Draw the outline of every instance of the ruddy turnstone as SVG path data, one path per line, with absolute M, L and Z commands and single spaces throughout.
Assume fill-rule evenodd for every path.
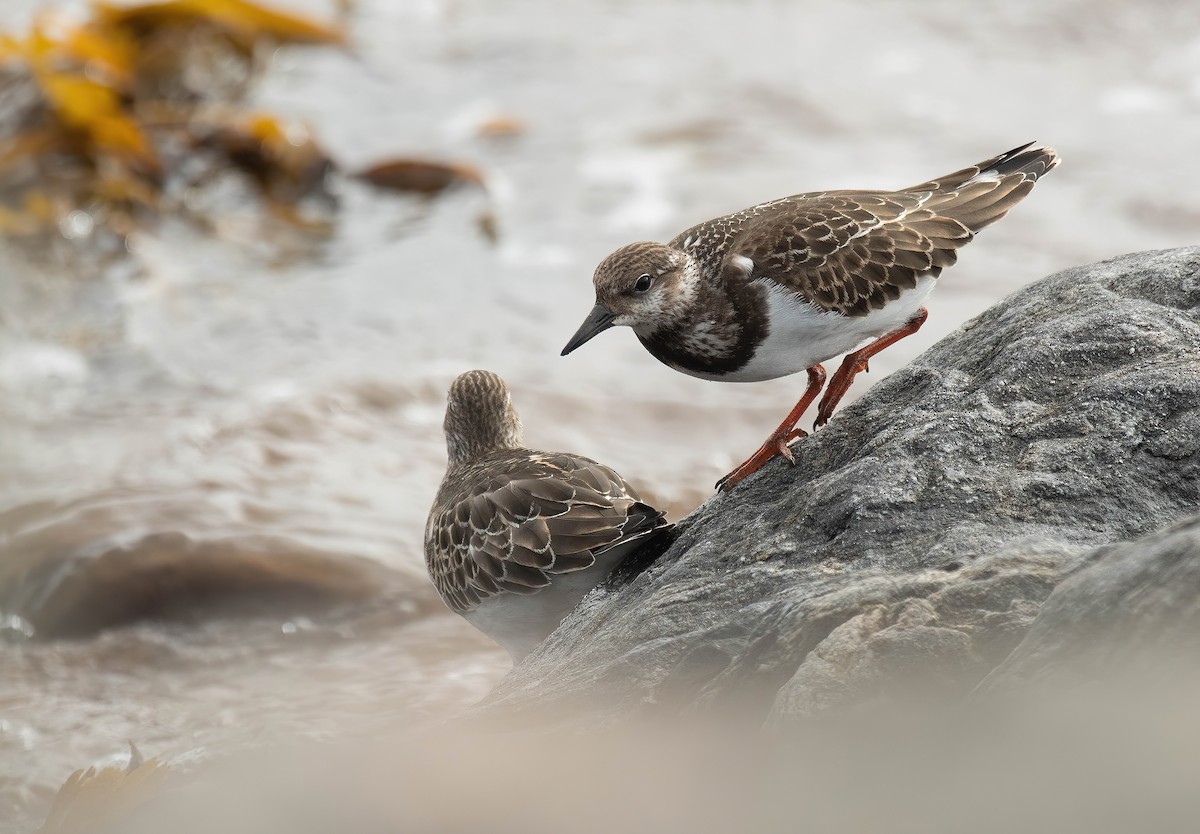
M 1028 144 L 959 171 L 898 191 L 833 191 L 799 194 L 767 202 L 690 227 L 667 244 L 640 242 L 622 247 L 602 261 L 594 273 L 596 305 L 562 352 L 564 356 L 611 326 L 629 326 L 652 355 L 675 370 L 705 379 L 740 382 L 767 380 L 808 370 L 808 387 L 796 406 L 757 452 L 717 484 L 727 491 L 776 455 L 794 462 L 788 443 L 807 434 L 797 424 L 826 382 L 822 362 L 849 351 L 822 397 L 814 427 L 825 425 L 857 373 L 867 369 L 868 358 L 920 328 L 928 314 L 923 304 L 942 269 L 956 263 L 957 249 L 969 242 L 977 231 L 1003 217 L 1059 160 L 1053 149 Z
M 428 518 L 425 535 L 425 559 L 429 574 L 444 603 L 508 650 L 515 663 L 533 650 L 631 551 L 668 526 L 662 513 L 642 501 L 636 491 L 614 470 L 580 455 L 534 451 L 521 446 L 522 427 L 505 382 L 495 373 L 475 369 L 456 378 L 449 391 L 444 426 L 449 458 L 447 470 Z

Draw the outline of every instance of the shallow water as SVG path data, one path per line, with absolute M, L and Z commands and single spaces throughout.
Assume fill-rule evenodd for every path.
M 607 333 L 565 360 L 557 354 L 591 305 L 590 270 L 603 255 L 630 239 L 666 239 L 693 222 L 786 193 L 830 187 L 899 187 L 963 166 L 1033 138 L 1055 145 L 1065 160 L 1012 215 L 980 236 L 939 283 L 924 330 L 880 355 L 855 395 L 1003 296 L 1050 271 L 1128 251 L 1196 243 L 1200 211 L 1193 184 L 1200 175 L 1200 7 L 1183 3 L 1014 2 L 965 14 L 961 3 L 608 2 L 357 2 L 350 16 L 354 52 L 290 49 L 279 52 L 255 94 L 256 105 L 307 120 L 336 159 L 351 168 L 394 154 L 466 159 L 486 172 L 489 195 L 466 191 L 429 203 L 378 193 L 350 180 L 340 184 L 342 207 L 332 241 L 298 251 L 260 236 L 249 212 L 231 208 L 211 236 L 172 221 L 138 235 L 124 264 L 95 266 L 82 239 L 73 258 L 0 246 L 0 602 L 9 614 L 57 601 L 41 630 L 74 621 L 74 639 L 24 642 L 33 619 L 8 619 L 9 644 L 0 649 L 0 814 L 26 823 L 44 813 L 46 796 L 73 768 L 124 754 L 127 738 L 165 758 L 220 755 L 268 735 L 367 732 L 376 720 L 422 720 L 476 700 L 508 667 L 504 654 L 438 607 L 421 565 L 422 524 L 445 461 L 439 429 L 445 387 L 458 371 L 486 366 L 509 380 L 531 445 L 585 453 L 613 465 L 678 518 L 709 495 L 713 481 L 755 447 L 796 398 L 802 380 L 723 386 L 684 377 L 654 362 L 627 331 Z M 78 608 L 109 605 L 112 619 L 144 605 L 145 565 L 206 560 L 203 599 L 181 598 L 171 621 L 95 633 Z M 273 596 L 249 619 L 206 616 L 228 594 L 248 604 L 293 579 L 304 563 L 300 596 Z M 520 120 L 524 133 L 483 139 L 475 128 L 496 114 Z M 493 246 L 475 228 L 480 211 L 495 214 L 500 238 Z M 19 26 L 34 4 L 6 4 L 0 20 Z

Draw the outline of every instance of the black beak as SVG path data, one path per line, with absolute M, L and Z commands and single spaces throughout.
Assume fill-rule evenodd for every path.
M 598 303 L 590 313 L 581 326 L 563 349 L 561 355 L 565 356 L 579 347 L 600 333 L 612 327 L 616 315 Z

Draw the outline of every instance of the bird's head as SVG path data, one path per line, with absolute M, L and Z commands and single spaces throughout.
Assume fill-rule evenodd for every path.
M 629 326 L 642 336 L 649 336 L 662 327 L 678 319 L 694 296 L 699 278 L 699 269 L 692 257 L 685 252 L 660 243 L 640 242 L 622 247 L 603 260 L 596 269 L 593 279 L 597 304 L 561 353 L 565 356 L 601 332 L 614 326 Z
M 473 370 L 456 377 L 449 390 L 443 426 L 451 465 L 464 463 L 481 455 L 502 449 L 519 447 L 522 439 L 522 425 L 511 399 L 509 389 L 501 377 L 489 371 Z

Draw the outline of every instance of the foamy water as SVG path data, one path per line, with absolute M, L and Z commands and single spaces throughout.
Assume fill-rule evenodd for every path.
M 0 648 L 0 818 L 38 819 L 49 793 L 74 768 L 122 754 L 131 737 L 151 756 L 221 756 L 268 735 L 366 733 L 377 720 L 424 720 L 478 699 L 509 665 L 502 652 L 440 609 L 422 574 L 421 529 L 444 462 L 440 425 L 444 389 L 458 371 L 484 366 L 508 379 L 532 445 L 588 454 L 614 466 L 678 517 L 709 495 L 713 481 L 757 446 L 802 390 L 803 379 L 725 386 L 687 378 L 656 363 L 626 330 L 605 334 L 566 359 L 557 354 L 591 306 L 591 268 L 612 249 L 633 239 L 667 239 L 693 222 L 783 194 L 834 187 L 897 187 L 928 179 L 1032 139 L 1055 145 L 1065 160 L 1009 217 L 980 236 L 939 283 L 924 330 L 877 357 L 856 394 L 1004 295 L 1053 270 L 1123 252 L 1195 243 L 1200 229 L 1196 151 L 1200 138 L 1200 9 L 1190 5 L 1022 1 L 969 12 L 949 0 L 884 4 L 625 2 L 359 2 L 351 17 L 354 52 L 284 50 L 261 83 L 255 104 L 307 120 L 334 156 L 350 168 L 394 154 L 470 160 L 488 175 L 489 196 L 466 191 L 427 205 L 343 183 L 337 232 L 329 243 L 297 254 L 258 239 L 236 211 L 211 237 L 171 221 L 137 236 L 127 262 L 101 266 L 84 256 L 68 259 L 0 248 L 0 612 L 10 643 Z M 142 566 L 209 559 L 193 572 L 212 593 L 178 621 L 103 631 L 77 609 L 111 603 L 110 622 L 145 609 Z M 231 588 L 258 614 L 230 620 L 205 614 Z M 526 125 L 518 137 L 481 139 L 474 128 L 496 114 Z M 27 641 L 41 611 L 44 624 L 76 623 L 71 640 Z M 256 594 L 294 576 L 301 557 L 306 594 Z M 474 228 L 480 211 L 494 211 L 501 236 L 493 246 Z

